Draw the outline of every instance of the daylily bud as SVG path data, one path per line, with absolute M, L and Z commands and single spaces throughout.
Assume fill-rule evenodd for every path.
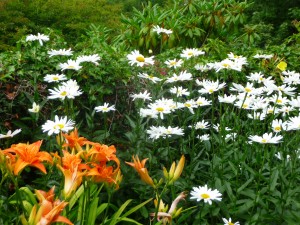
M 169 171 L 169 173 L 167 173 L 165 168 L 163 169 L 164 175 L 168 181 L 168 183 L 169 185 L 176 181 L 180 176 L 183 170 L 185 162 L 185 158 L 183 154 L 181 158 L 176 167 L 176 165 L 175 162 L 173 162 Z

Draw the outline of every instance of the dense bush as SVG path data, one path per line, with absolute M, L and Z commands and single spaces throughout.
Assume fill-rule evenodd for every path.
M 1 17 L 7 18 L 21 6 L 27 4 L 15 18 L 26 19 L 26 25 L 11 38 L 18 38 L 12 50 L 0 53 L 0 149 L 0 208 L 0 224 L 37 224 L 41 217 L 41 212 L 53 216 L 51 222 L 59 218 L 61 222 L 79 224 L 168 224 L 223 224 L 232 225 L 234 220 L 246 225 L 275 224 L 296 225 L 300 219 L 299 160 L 299 66 L 300 25 L 298 21 L 293 20 L 293 34 L 281 39 L 279 44 L 273 44 L 272 29 L 267 23 L 255 23 L 247 12 L 253 6 L 245 1 L 226 0 L 202 1 L 155 1 L 160 4 L 143 3 L 142 9 L 135 8 L 132 14 L 125 12 L 118 22 L 121 4 L 106 5 L 107 9 L 77 4 L 54 5 L 54 1 L 3 1 L 0 6 L 8 10 Z M 117 14 L 108 27 L 94 13 L 103 11 L 104 15 L 111 15 L 109 9 Z M 41 203 L 60 206 L 59 210 L 45 211 Z M 70 17 L 59 7 L 68 7 Z M 63 75 L 51 80 L 48 75 Z M 81 16 L 86 16 L 87 21 L 81 24 Z M 21 129 L 20 134 L 6 132 Z M 297 9 L 291 9 L 292 14 L 297 16 Z M 67 185 L 71 173 L 72 183 Z M 136 7 L 142 7 L 131 0 Z

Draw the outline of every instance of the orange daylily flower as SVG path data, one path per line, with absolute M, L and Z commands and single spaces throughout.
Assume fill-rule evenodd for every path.
M 116 149 L 114 145 L 109 146 L 98 143 L 88 142 L 88 144 L 92 144 L 92 148 L 89 149 L 87 154 L 86 157 L 91 157 L 91 161 L 96 162 L 102 162 L 113 161 L 117 164 L 117 168 L 118 170 L 120 166 L 120 162 L 116 155 Z
M 36 195 L 39 201 L 39 203 L 41 203 L 45 200 L 52 202 L 54 201 L 55 193 L 54 191 L 55 187 L 54 185 L 48 192 L 46 192 L 42 190 L 35 190 Z
M 80 156 L 82 152 L 80 152 L 76 154 L 72 154 L 67 151 L 63 151 L 64 156 L 63 156 L 61 160 L 62 160 L 62 167 L 71 171 L 75 171 L 74 170 L 75 167 L 76 169 L 77 165 L 79 170 L 85 169 L 89 169 L 89 167 L 85 166 L 87 165 L 80 162 L 82 162 L 82 158 L 81 160 Z
M 81 148 L 88 140 L 86 138 L 78 136 L 78 131 L 76 127 L 69 135 L 67 134 L 62 134 L 67 142 L 64 145 L 63 143 L 63 147 L 68 147 L 72 149 L 74 148 L 78 151 L 82 151 L 82 148 Z
M 44 165 L 40 162 L 46 161 L 52 163 L 52 158 L 50 154 L 46 152 L 41 152 L 39 151 L 42 143 L 42 141 L 38 141 L 31 144 L 27 144 L 21 143 L 12 145 L 11 148 L 4 150 L 4 153 L 15 153 L 16 155 L 17 160 L 14 166 L 14 174 L 17 175 L 27 166 L 32 166 L 37 168 L 46 174 L 46 169 Z
M 106 166 L 106 164 L 92 164 L 95 166 L 87 172 L 86 176 L 91 176 L 93 181 L 98 183 L 99 182 L 105 182 L 110 183 L 114 182 L 115 184 L 114 175 L 117 171 L 114 171 L 114 168 L 111 166 Z
M 148 159 L 149 158 L 143 159 L 140 163 L 140 161 L 137 155 L 136 158 L 133 156 L 132 155 L 133 161 L 133 163 L 129 162 L 127 162 L 125 163 L 133 167 L 139 174 L 142 180 L 148 184 L 154 187 L 155 187 L 154 183 L 151 177 L 149 176 L 148 171 L 145 167 L 145 164 Z
M 56 166 L 62 171 L 62 172 L 64 176 L 65 180 L 64 184 L 64 188 L 63 192 L 65 199 L 67 199 L 75 192 L 82 182 L 82 178 L 85 174 L 85 172 L 80 172 L 78 166 L 78 164 L 75 168 L 74 167 L 72 171 L 68 169 L 65 169 L 59 165 Z
M 39 203 L 35 204 L 32 208 L 31 212 L 29 216 L 28 221 L 26 220 L 24 215 L 21 216 L 21 220 L 22 224 L 27 225 L 49 225 L 56 222 L 61 222 L 66 224 L 73 225 L 73 224 L 70 220 L 65 217 L 61 216 L 60 215 L 63 210 L 68 203 L 60 200 L 59 199 L 55 200 L 54 199 L 55 196 L 54 191 L 55 187 L 53 187 L 47 192 L 41 190 L 37 190 L 35 191 L 36 195 L 39 200 Z

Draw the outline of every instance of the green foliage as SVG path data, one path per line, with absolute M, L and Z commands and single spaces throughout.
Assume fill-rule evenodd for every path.
M 123 16 L 121 21 L 124 25 L 125 32 L 121 35 L 122 40 L 128 45 L 145 50 L 153 50 L 155 53 L 160 51 L 163 48 L 171 48 L 177 46 L 185 47 L 190 46 L 195 46 L 200 47 L 208 38 L 221 37 L 226 40 L 228 36 L 238 33 L 239 29 L 246 21 L 244 10 L 250 5 L 245 2 L 240 2 L 232 0 L 222 1 L 203 1 L 193 0 L 195 1 L 190 1 L 185 4 L 180 1 L 174 1 L 174 3 L 164 8 L 155 3 L 154 5 L 149 2 L 141 11 L 134 9 L 133 15 L 127 16 Z M 173 34 L 159 36 L 152 31 L 152 27 L 156 25 L 173 30 Z

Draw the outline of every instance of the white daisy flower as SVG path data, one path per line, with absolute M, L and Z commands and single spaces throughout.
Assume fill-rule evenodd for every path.
M 150 93 L 147 92 L 147 90 L 142 93 L 143 92 L 141 92 L 137 94 L 132 94 L 131 96 L 133 99 L 133 101 L 137 99 L 141 99 L 145 101 L 146 100 L 151 100 L 152 96 L 151 98 Z
M 231 218 L 230 218 L 227 220 L 226 218 L 222 218 L 222 219 L 224 223 L 224 225 L 240 225 L 240 223 L 238 222 L 232 222 Z
M 67 80 L 67 77 L 65 75 L 61 74 L 48 74 L 44 77 L 44 81 L 49 82 L 47 83 L 57 82 L 65 80 Z
M 169 78 L 167 78 L 166 83 L 173 83 L 179 81 L 185 81 L 192 80 L 192 74 L 185 71 L 181 71 L 179 75 L 173 74 L 173 76 Z
M 171 67 L 175 68 L 180 67 L 182 65 L 183 61 L 182 59 L 176 60 L 178 59 L 173 59 L 165 61 L 165 63 L 169 68 L 173 68 Z
M 272 144 L 276 144 L 280 142 L 281 142 L 281 141 L 283 137 L 284 136 L 278 135 L 277 136 L 275 135 L 274 137 L 272 133 L 266 133 L 264 134 L 262 135 L 264 136 L 253 135 L 255 136 L 250 135 L 249 138 L 250 139 L 249 143 L 252 144 L 254 142 L 260 143 L 263 144 L 268 144 L 268 143 Z
M 13 137 L 22 131 L 22 129 L 18 129 L 12 132 L 10 129 L 6 134 L 0 134 L 0 139 L 7 138 L 12 138 Z
M 195 48 L 188 48 L 184 50 L 183 50 L 181 54 L 179 55 L 183 58 L 190 59 L 188 58 L 195 57 L 200 55 L 204 55 L 205 53 L 205 52 Z
M 27 36 L 26 39 L 26 41 L 34 41 L 38 40 L 41 46 L 43 46 L 43 42 L 49 41 L 49 36 L 42 34 L 38 33 L 38 35 L 32 35 L 32 34 Z
M 90 62 L 96 65 L 98 65 L 100 64 L 96 61 L 99 61 L 101 59 L 99 55 L 98 54 L 95 54 L 91 55 L 85 55 L 77 57 L 76 62 L 80 64 L 80 63 L 85 62 Z
M 129 63 L 131 66 L 136 64 L 136 65 L 141 67 L 145 65 L 150 65 L 148 64 L 153 65 L 154 63 L 154 59 L 153 61 L 154 56 L 148 57 L 148 58 L 143 56 L 138 50 L 135 50 L 133 51 L 129 54 L 127 56 L 128 61 L 129 59 Z
M 28 111 L 34 113 L 38 113 L 40 110 L 40 106 L 34 102 L 33 103 L 32 108 L 28 109 Z
M 67 69 L 71 70 L 75 70 L 77 71 L 81 69 L 83 67 L 78 64 L 80 63 L 75 60 L 69 60 L 65 63 L 60 63 L 59 66 L 62 71 Z
M 157 33 L 157 34 L 164 33 L 168 35 L 172 34 L 174 32 L 171 30 L 167 30 L 169 29 L 162 28 L 157 25 L 153 27 L 153 31 Z
M 177 97 L 185 96 L 189 96 L 190 94 L 190 92 L 186 89 L 182 88 L 184 87 L 178 86 L 180 87 L 174 87 L 170 89 L 170 93 L 175 94 L 176 94 Z
M 104 105 L 95 107 L 95 111 L 97 112 L 101 112 L 105 113 L 111 111 L 115 111 L 116 109 L 115 110 L 115 105 L 109 106 L 109 103 L 104 103 Z
M 139 72 L 138 77 L 143 78 L 150 80 L 154 83 L 161 81 L 162 79 L 159 78 L 151 75 L 149 75 L 145 73 L 140 73 Z
M 205 134 L 200 136 L 199 134 L 196 138 L 198 138 L 201 142 L 205 141 L 209 141 L 210 139 L 210 135 L 209 134 Z
M 56 114 L 54 121 L 48 120 L 46 122 L 42 127 L 43 132 L 48 132 L 48 134 L 49 136 L 53 134 L 57 134 L 61 132 L 67 132 L 73 129 L 74 129 L 74 125 L 75 125 L 74 121 L 70 120 L 67 119 L 67 116 L 59 118 Z
M 265 55 L 267 54 L 257 54 L 253 56 L 253 58 L 262 59 L 271 59 L 273 56 L 273 54 Z
M 207 185 L 203 186 L 195 187 L 193 187 L 193 189 L 190 194 L 191 194 L 191 199 L 196 199 L 198 202 L 202 200 L 206 203 L 208 203 L 211 205 L 213 200 L 216 201 L 221 201 L 222 199 L 221 197 L 222 195 L 217 189 L 213 190 L 207 187 Z
M 69 49 L 62 49 L 56 50 L 52 49 L 49 51 L 48 52 L 49 57 L 58 56 L 56 55 L 63 56 L 69 56 L 73 55 L 73 50 L 72 52 L 71 48 Z

